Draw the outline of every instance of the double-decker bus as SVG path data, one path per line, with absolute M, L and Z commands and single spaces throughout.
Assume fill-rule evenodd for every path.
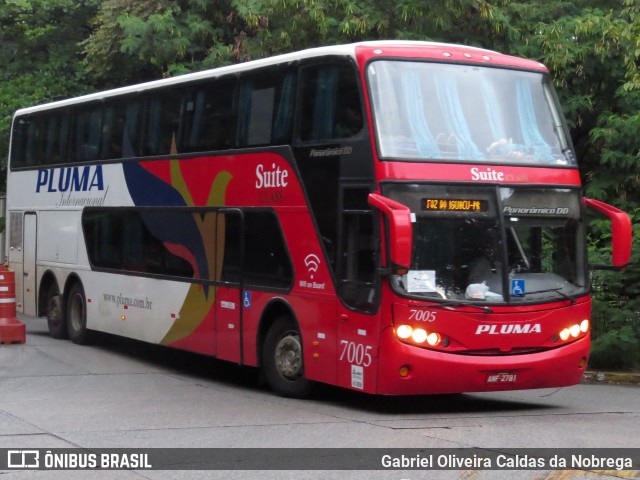
M 319 48 L 117 89 L 19 110 L 13 119 L 7 192 L 9 265 L 16 272 L 18 309 L 26 314 L 46 316 L 51 336 L 83 343 L 97 330 L 261 368 L 272 388 L 281 395 L 302 397 L 318 382 L 376 394 L 425 394 L 557 387 L 578 383 L 588 362 L 591 300 L 585 236 L 585 209 L 593 208 L 612 219 L 612 267 L 628 263 L 632 235 L 628 215 L 610 206 L 582 197 L 577 162 L 548 71 L 539 63 L 477 48 L 426 42 L 372 42 Z

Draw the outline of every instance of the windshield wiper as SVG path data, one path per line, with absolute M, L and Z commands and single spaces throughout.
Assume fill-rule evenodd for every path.
M 460 301 L 447 301 L 445 302 L 440 302 L 434 303 L 433 307 L 443 307 L 441 308 L 464 306 L 474 308 L 481 310 L 485 313 L 493 313 L 493 311 L 490 307 L 476 304 L 472 303 L 468 303 Z
M 570 301 L 573 306 L 576 302 L 575 298 L 571 297 L 565 293 L 561 291 L 563 287 L 558 287 L 560 288 L 555 288 L 539 290 L 535 291 L 527 292 L 525 292 L 519 296 L 524 296 L 543 293 L 554 292 L 558 294 L 565 299 Z

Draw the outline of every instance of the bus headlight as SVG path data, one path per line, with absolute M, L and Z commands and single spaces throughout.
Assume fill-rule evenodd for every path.
M 397 337 L 403 340 L 410 340 L 416 344 L 426 344 L 433 347 L 443 343 L 442 338 L 437 332 L 428 332 L 421 328 L 414 328 L 408 325 L 403 324 L 396 327 L 395 333 Z
M 419 343 L 424 343 L 427 339 L 428 335 L 426 331 L 418 328 L 414 330 L 411 337 L 414 342 Z
M 581 322 L 580 327 L 581 332 L 586 333 L 589 329 L 590 324 L 589 320 L 586 319 Z
M 580 333 L 580 326 L 576 324 L 573 324 L 569 329 L 570 335 L 575 338 L 577 338 Z
M 403 339 L 407 339 L 411 337 L 412 336 L 413 328 L 407 325 L 399 325 L 396 330 L 396 334 L 399 338 Z
M 440 335 L 434 332 L 433 332 L 429 334 L 428 335 L 426 339 L 427 343 L 431 346 L 435 346 L 439 344 L 441 340 L 441 339 Z
M 562 341 L 566 341 L 570 338 L 575 338 L 579 337 L 581 333 L 588 333 L 590 326 L 590 322 L 586 319 L 577 324 L 577 323 L 569 326 L 563 329 L 558 333 L 559 337 Z

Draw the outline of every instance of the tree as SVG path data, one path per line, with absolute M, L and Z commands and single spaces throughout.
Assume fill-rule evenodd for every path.
M 4 191 L 10 125 L 13 112 L 19 108 L 80 94 L 91 90 L 91 86 L 86 82 L 78 42 L 88 34 L 87 22 L 95 13 L 97 0 L 74 1 L 70 0 L 18 0 L 6 2 L 0 10 L 0 70 L 2 77 L 0 92 L 0 156 L 2 160 L 2 191 Z
M 225 0 L 208 1 L 202 0 L 146 0 L 142 1 L 124 0 L 108 0 L 103 2 L 93 22 L 94 32 L 82 43 L 88 71 L 92 73 L 96 83 L 104 88 L 186 73 L 190 71 L 222 65 L 233 61 L 231 45 L 234 41 L 234 16 L 232 6 Z
M 620 5 L 609 5 L 607 10 L 591 5 L 581 10 L 580 14 L 559 19 L 551 23 L 539 26 L 541 34 L 538 41 L 543 54 L 542 59 L 554 72 L 567 109 L 567 117 L 572 120 L 572 134 L 579 158 L 588 196 L 616 205 L 630 213 L 633 223 L 637 225 L 640 218 L 640 177 L 637 166 L 640 159 L 640 146 L 637 140 L 640 135 L 640 77 L 637 66 L 640 62 L 640 5 L 631 0 L 626 0 Z M 597 272 L 593 275 L 594 294 L 593 323 L 596 340 L 594 344 L 594 359 L 601 366 L 621 366 L 620 359 L 615 350 L 623 345 L 612 340 L 619 340 L 637 351 L 640 347 L 640 255 L 637 244 L 629 267 L 625 273 Z M 591 255 L 599 263 L 607 263 L 610 253 L 608 222 L 596 221 L 590 234 Z M 636 225 L 633 239 L 640 239 L 639 230 Z M 630 363 L 638 362 L 636 356 Z

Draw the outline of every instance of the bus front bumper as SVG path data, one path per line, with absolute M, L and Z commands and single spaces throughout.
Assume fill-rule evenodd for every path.
M 382 337 L 380 352 L 377 388 L 376 393 L 386 395 L 414 395 L 517 390 L 560 387 L 574 385 L 580 382 L 586 368 L 590 346 L 589 336 L 558 348 L 527 354 L 489 356 L 453 354 L 424 349 L 399 342 L 388 329 Z

